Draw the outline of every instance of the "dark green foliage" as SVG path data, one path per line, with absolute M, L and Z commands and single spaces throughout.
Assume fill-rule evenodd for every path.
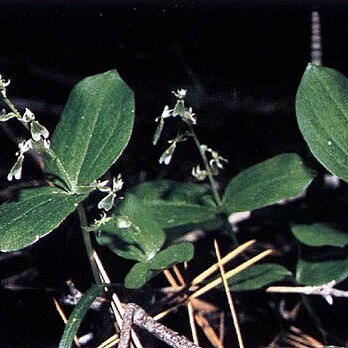
M 232 291 L 240 291 L 255 290 L 260 289 L 272 283 L 281 281 L 287 278 L 292 276 L 292 273 L 284 267 L 280 265 L 276 264 L 261 264 L 259 265 L 254 265 L 242 271 L 229 279 L 228 283 Z
M 65 218 L 73 212 L 81 201 L 86 198 L 86 194 L 70 194 L 58 188 L 52 187 L 42 187 L 23 190 L 19 193 L 18 200 L 13 202 L 3 204 L 0 208 L 0 249 L 3 251 L 10 251 L 17 250 L 36 242 L 42 237 L 54 230 Z
M 296 154 L 290 153 L 286 153 L 274 157 L 270 159 L 255 165 L 238 174 L 236 177 L 232 178 L 224 193 L 222 206 L 225 211 L 229 213 L 253 210 L 267 206 L 298 195 L 308 186 L 313 177 L 312 173 L 305 167 L 300 157 Z
M 56 228 L 68 215 L 72 213 L 80 202 L 88 196 L 92 189 L 89 185 L 107 170 L 125 148 L 131 133 L 133 121 L 133 103 L 132 92 L 118 76 L 115 70 L 109 72 L 84 79 L 73 90 L 63 113 L 62 119 L 53 135 L 52 145 L 46 160 L 46 171 L 58 178 L 57 183 L 61 185 L 63 181 L 65 189 L 55 187 L 35 188 L 21 192 L 17 201 L 4 204 L 0 207 L 0 250 L 7 251 L 20 249 L 33 243 Z
M 96 297 L 100 296 L 105 288 L 105 285 L 93 285 L 82 297 L 79 302 L 74 309 L 69 318 L 64 331 L 63 335 L 59 344 L 59 348 L 71 348 L 74 338 L 77 333 L 78 329 L 89 309 Z
M 78 186 L 88 185 L 106 172 L 122 153 L 129 140 L 133 125 L 134 104 L 132 92 L 119 76 L 114 69 L 105 73 L 86 78 L 76 85 L 71 93 L 59 123 L 53 135 L 51 148 L 57 158 L 48 157 L 45 164 L 46 173 L 60 177 L 71 191 L 78 190 Z
M 302 134 L 313 154 L 329 171 L 347 182 L 348 180 L 348 82 L 345 76 L 333 69 L 316 66 L 309 64 L 303 76 L 297 93 L 296 102 L 296 111 L 298 123 Z

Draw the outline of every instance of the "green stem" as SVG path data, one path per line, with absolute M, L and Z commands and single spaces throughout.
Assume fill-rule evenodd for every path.
M 7 97 L 3 97 L 3 99 L 6 104 L 10 109 L 13 113 L 15 113 L 18 118 L 21 118 L 22 117 L 20 113 L 15 106 Z
M 219 193 L 217 188 L 217 184 L 215 180 L 207 158 L 206 154 L 204 150 L 202 150 L 201 144 L 193 128 L 190 124 L 188 124 L 189 130 L 190 128 L 191 135 L 200 153 L 202 159 L 211 186 L 215 201 L 217 205 L 217 206 L 221 206 L 222 201 Z
M 18 121 L 27 129 L 29 130 L 29 128 L 28 124 L 22 121 L 22 116 L 18 110 L 15 106 L 7 97 L 3 97 L 3 99 L 5 103 L 10 109 L 17 117 Z
M 80 223 L 82 231 L 83 239 L 86 251 L 91 268 L 93 275 L 94 280 L 97 284 L 101 283 L 97 266 L 96 265 L 94 258 L 94 249 L 92 245 L 90 233 L 87 229 L 88 225 L 86 214 L 84 209 L 82 205 L 80 204 L 77 208 L 78 215 L 80 220 Z
M 226 214 L 225 219 L 225 228 L 227 232 L 227 235 L 231 238 L 232 242 L 232 246 L 233 248 L 237 248 L 240 244 L 238 240 L 236 235 L 236 231 L 234 230 L 232 225 L 231 224 L 228 220 L 228 216 Z M 245 253 L 242 253 L 243 257 L 245 256 Z

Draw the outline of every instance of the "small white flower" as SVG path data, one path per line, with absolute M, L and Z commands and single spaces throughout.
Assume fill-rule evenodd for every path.
M 35 141 L 38 141 L 42 139 L 47 139 L 49 136 L 49 131 L 37 121 L 32 121 L 30 124 L 30 130 L 32 137 Z
M 16 156 L 18 156 L 18 157 L 15 163 L 11 169 L 7 177 L 8 180 L 10 181 L 14 178 L 18 180 L 21 178 L 23 162 L 24 160 L 24 154 L 28 151 L 33 148 L 33 144 L 32 139 L 28 139 L 30 140 L 20 142 L 18 145 L 19 149 L 20 150 L 16 152 Z
M 22 155 L 26 152 L 33 148 L 33 144 L 32 139 L 28 139 L 30 140 L 23 141 L 18 144 L 19 150 L 16 154 L 17 156 L 21 156 Z
M 94 222 L 94 226 L 99 227 L 102 225 L 106 224 L 107 222 L 111 220 L 111 217 L 107 217 L 106 213 L 103 211 L 99 220 L 95 219 Z
M 35 116 L 33 112 L 27 108 L 25 108 L 25 111 L 21 119 L 22 121 L 27 123 L 31 122 L 35 120 Z
M 112 192 L 109 192 L 107 196 L 102 199 L 98 204 L 98 209 L 104 210 L 107 211 L 111 210 L 114 204 L 114 199 L 115 201 L 116 194 Z
M 164 108 L 163 113 L 162 111 L 161 117 L 162 119 L 167 118 L 172 116 L 172 110 L 166 105 Z
M 213 150 L 205 145 L 201 145 L 200 150 L 201 148 L 201 151 L 206 153 L 209 152 L 212 158 L 209 162 L 209 165 L 212 170 L 213 170 L 214 174 L 217 174 L 219 169 L 223 169 L 225 167 L 224 166 L 223 162 L 228 163 L 228 160 L 219 155 L 219 153 L 218 152 Z
M 20 150 L 16 152 L 16 156 L 18 156 L 18 157 L 15 163 L 11 169 L 7 177 L 8 180 L 10 181 L 14 178 L 18 180 L 21 178 L 23 162 L 24 160 L 24 154 L 29 150 L 33 148 L 33 144 L 32 139 L 28 139 L 30 140 L 20 142 L 18 145 L 19 149 Z
M 219 155 L 218 152 L 214 151 L 211 151 L 212 158 L 209 162 L 209 166 L 213 169 L 216 170 L 225 168 L 224 167 L 223 162 L 228 163 L 228 160 Z
M 17 180 L 21 179 L 23 160 L 24 162 L 24 156 L 25 155 L 21 154 L 11 169 L 7 177 L 8 182 L 9 181 L 12 181 L 13 178 Z
M 98 181 L 93 182 L 91 186 L 102 192 L 106 192 L 108 193 L 98 204 L 98 209 L 101 209 L 107 211 L 111 210 L 114 205 L 114 202 L 117 195 L 116 193 L 122 189 L 123 185 L 123 181 L 120 173 L 117 177 L 118 178 L 113 178 L 113 186 L 111 190 L 111 188 L 107 186 L 108 182 L 108 180 L 102 182 Z
M 176 147 L 176 141 L 173 141 L 171 145 L 167 148 L 161 156 L 159 160 L 160 165 L 162 163 L 164 163 L 166 165 L 168 165 L 170 162 L 175 151 Z
M 189 109 L 185 109 L 183 119 L 184 117 L 184 120 L 190 124 L 195 125 L 196 123 L 195 113 L 192 112 L 192 108 L 190 107 Z
M 3 80 L 1 73 L 0 76 L 0 89 L 3 88 L 5 88 L 10 85 L 10 79 L 7 80 L 7 82 L 4 78 Z
M 113 178 L 113 187 L 112 191 L 115 193 L 121 190 L 123 186 L 124 182 L 123 182 L 121 174 L 118 174 L 117 178 Z
M 177 98 L 182 99 L 186 97 L 187 90 L 185 89 L 178 89 L 177 92 L 172 91 L 174 92 L 172 92 Z
M 202 170 L 198 164 L 197 167 L 193 167 L 191 172 L 192 176 L 196 178 L 198 181 L 202 181 L 206 179 L 207 175 L 207 171 L 206 170 Z

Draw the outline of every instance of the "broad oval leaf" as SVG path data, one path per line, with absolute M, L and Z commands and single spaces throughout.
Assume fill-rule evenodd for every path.
M 248 168 L 240 173 L 230 181 L 224 193 L 222 205 L 223 209 L 229 214 L 235 212 L 247 211 L 261 208 L 298 195 L 303 192 L 312 180 L 313 176 L 311 172 L 307 169 L 298 155 L 294 153 L 284 153 Z
M 182 183 L 170 180 L 156 180 L 142 183 L 131 190 L 153 214 L 156 219 L 163 228 L 170 229 L 177 227 L 183 227 L 188 226 L 190 227 L 207 223 L 211 224 L 216 221 L 219 224 L 216 207 L 208 206 L 205 201 L 206 197 L 206 189 L 200 185 L 188 183 Z
M 332 225 L 325 223 L 314 223 L 316 224 L 306 225 L 302 224 L 294 225 L 291 228 L 292 232 L 297 239 L 302 243 L 306 245 L 315 247 L 326 246 L 343 247 L 348 244 L 348 234 L 340 231 Z
M 177 263 L 181 263 L 192 259 L 194 255 L 194 247 L 192 243 L 188 242 L 184 242 L 180 243 L 174 244 L 159 252 L 154 258 L 149 261 L 149 269 L 161 270 L 169 267 Z
M 52 187 L 43 187 L 37 188 L 27 189 L 20 191 L 17 201 L 2 204 L 0 207 L 0 251 L 14 251 L 25 247 L 36 242 L 41 238 L 52 231 L 61 224 L 62 221 L 75 210 L 78 204 L 88 196 L 85 195 L 70 194 L 58 188 Z
M 93 285 L 82 297 L 70 315 L 67 323 L 65 327 L 63 335 L 59 344 L 59 348 L 71 348 L 74 338 L 82 322 L 94 300 L 103 292 L 105 288 L 105 284 L 99 285 Z
M 106 246 L 113 252 L 122 257 L 138 261 L 146 261 L 153 258 L 163 245 L 165 238 L 164 232 L 156 220 L 148 210 L 136 196 L 128 194 L 122 202 L 118 206 L 117 211 L 117 215 L 110 218 L 104 223 L 91 228 L 96 229 L 96 234 L 99 244 Z
M 296 278 L 299 283 L 305 285 L 309 285 L 313 286 L 326 284 L 329 282 L 334 280 L 338 283 L 344 280 L 348 277 L 348 257 L 343 258 L 329 260 L 313 261 L 302 259 L 298 261 L 296 272 Z
M 149 269 L 148 264 L 145 262 L 139 262 L 134 265 L 129 272 L 125 278 L 125 279 L 124 283 L 126 288 L 132 289 L 136 289 L 140 288 L 145 285 L 148 280 L 150 279 L 153 272 Z
M 53 134 L 51 145 L 51 155 L 46 158 L 45 171 L 49 174 L 60 177 L 65 182 L 69 189 L 74 192 L 78 190 L 78 186 L 88 185 L 105 173 L 121 154 L 129 140 L 133 125 L 134 104 L 132 92 L 114 69 L 105 73 L 89 77 L 83 80 L 75 86 L 70 95 L 60 121 Z
M 270 263 L 266 264 L 254 265 L 240 272 L 228 280 L 228 283 L 232 291 L 244 291 L 255 290 L 260 289 L 272 283 L 280 281 L 292 276 L 292 273 L 282 265 L 274 264 Z
M 302 78 L 296 97 L 296 111 L 298 123 L 302 134 L 314 156 L 323 164 L 326 169 L 335 175 L 348 182 L 348 82 L 347 78 L 337 71 L 333 69 L 316 66 L 309 64 Z

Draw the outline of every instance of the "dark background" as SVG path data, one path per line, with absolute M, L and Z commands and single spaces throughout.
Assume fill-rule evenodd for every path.
M 136 124 L 130 144 L 119 162 L 117 170 L 122 172 L 129 188 L 141 178 L 151 179 L 160 176 L 185 179 L 196 158 L 191 159 L 186 150 L 178 151 L 175 169 L 159 166 L 158 159 L 165 146 L 163 141 L 156 149 L 151 145 L 155 117 L 161 113 L 164 105 L 175 102 L 171 91 L 180 88 L 188 88 L 188 103 L 196 111 L 198 122 L 197 131 L 203 140 L 229 159 L 230 163 L 220 180 L 224 182 L 233 174 L 250 165 L 279 153 L 289 151 L 300 153 L 313 167 L 320 168 L 310 155 L 297 128 L 294 110 L 296 90 L 306 65 L 310 59 L 310 15 L 313 8 L 321 14 L 324 65 L 335 68 L 348 75 L 348 1 L 342 1 L 88 1 L 0 1 L 0 74 L 12 82 L 7 94 L 21 110 L 28 106 L 43 123 L 53 130 L 73 85 L 84 77 L 115 68 L 134 91 L 136 98 Z M 88 286 L 88 267 L 80 253 L 81 242 L 77 236 L 70 237 L 70 245 L 55 233 L 36 246 L 16 255 L 0 255 L 0 275 L 3 287 L 0 291 L 0 347 L 55 347 L 63 327 L 53 307 L 46 289 L 60 289 L 68 278 L 74 278 L 82 289 Z M 22 131 L 11 124 L 0 135 L 1 156 L 0 169 L 1 200 L 7 199 L 18 184 L 10 187 L 5 178 L 14 161 L 15 143 Z M 24 182 L 40 179 L 40 172 L 30 160 L 25 169 Z

